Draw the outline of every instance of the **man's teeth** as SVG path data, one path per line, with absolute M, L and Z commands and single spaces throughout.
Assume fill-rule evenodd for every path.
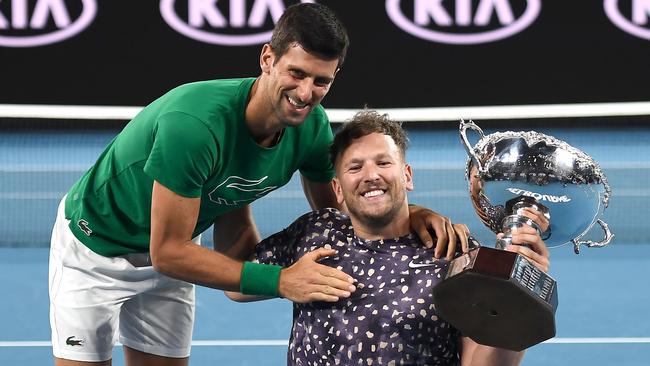
M 374 197 L 382 194 L 385 192 L 382 190 L 372 190 L 374 191 L 365 192 L 363 196 L 367 198 L 370 197 Z
M 287 97 L 287 98 L 291 104 L 299 108 L 303 108 L 308 104 L 304 103 L 301 103 L 295 100 L 290 97 Z

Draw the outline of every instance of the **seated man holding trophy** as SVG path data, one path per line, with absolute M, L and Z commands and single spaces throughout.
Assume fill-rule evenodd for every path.
M 360 112 L 337 133 L 330 151 L 337 172 L 332 184 L 338 200 L 346 210 L 324 209 L 305 214 L 284 230 L 265 239 L 256 248 L 256 261 L 288 267 L 304 256 L 312 256 L 323 264 L 342 270 L 356 279 L 356 290 L 347 298 L 342 297 L 336 302 L 295 303 L 293 323 L 288 352 L 288 365 L 312 365 L 319 364 L 342 365 L 519 365 L 524 354 L 524 350 L 511 350 L 480 344 L 467 337 L 438 314 L 432 290 L 444 279 L 452 261 L 434 258 L 434 248 L 427 249 L 410 230 L 407 192 L 413 189 L 413 171 L 405 161 L 407 137 L 400 124 L 372 110 L 365 110 Z M 538 226 L 522 225 L 510 232 L 505 250 L 523 257 L 544 273 L 549 268 L 549 253 L 540 235 L 550 226 L 547 217 L 532 208 L 523 208 L 520 212 Z M 463 224 L 455 224 L 456 232 L 464 233 L 459 240 L 464 253 L 456 253 L 461 257 L 471 251 L 469 247 L 476 244 Z M 234 293 L 226 294 L 235 301 L 253 301 L 261 298 Z M 324 299 L 338 298 L 337 294 L 322 293 Z

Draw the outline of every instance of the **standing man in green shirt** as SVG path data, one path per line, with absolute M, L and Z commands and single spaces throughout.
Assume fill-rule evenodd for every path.
M 336 301 L 355 292 L 354 279 L 342 271 L 319 264 L 317 260 L 335 254 L 335 250 L 317 249 L 288 268 L 245 262 L 260 239 L 248 204 L 287 183 L 296 170 L 300 171 L 305 195 L 313 209 L 339 206 L 329 183 L 334 171 L 327 152 L 333 135 L 321 101 L 328 92 L 346 54 L 349 40 L 343 25 L 326 6 L 315 4 L 301 4 L 288 7 L 276 26 L 270 43 L 263 46 L 260 57 L 261 73 L 259 77 L 189 83 L 172 90 L 143 109 L 108 146 L 97 161 L 71 189 L 61 203 L 52 236 L 50 260 L 50 315 L 55 365 L 110 365 L 112 349 L 119 336 L 127 365 L 187 365 L 194 318 L 194 284 L 255 295 L 281 296 L 295 302 Z M 423 208 L 411 207 L 411 224 L 427 246 L 434 246 L 427 229 L 436 231 L 438 255 L 452 256 L 458 239 L 466 251 L 466 228 Z M 201 233 L 213 224 L 216 252 L 197 245 Z

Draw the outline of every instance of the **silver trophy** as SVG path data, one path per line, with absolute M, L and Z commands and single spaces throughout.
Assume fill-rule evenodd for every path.
M 577 255 L 581 246 L 602 247 L 608 244 L 613 236 L 607 224 L 600 218 L 610 199 L 611 189 L 604 174 L 596 162 L 585 153 L 556 138 L 532 131 L 524 132 L 500 132 L 485 136 L 482 131 L 474 122 L 461 120 L 459 129 L 462 142 L 469 155 L 466 171 L 472 205 L 482 222 L 495 233 L 505 233 L 504 237 L 496 242 L 496 249 L 478 245 L 468 253 L 456 258 L 451 262 L 445 279 L 433 289 L 433 295 L 438 313 L 467 336 L 481 344 L 519 351 L 555 336 L 555 313 L 558 303 L 556 281 L 522 256 L 503 250 L 510 243 L 512 228 L 528 225 L 536 228 L 549 248 L 572 242 Z M 526 207 L 534 208 L 546 216 L 551 224 L 543 233 L 536 223 L 520 213 Z M 582 240 L 596 222 L 602 229 L 605 237 L 600 241 Z M 466 134 L 468 130 L 476 131 L 481 139 L 472 147 Z

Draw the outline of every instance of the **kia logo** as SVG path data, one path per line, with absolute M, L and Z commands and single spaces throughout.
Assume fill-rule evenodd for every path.
M 650 29 L 642 26 L 648 27 L 649 23 L 650 9 L 650 0 L 637 0 L 625 1 L 631 10 L 630 19 L 626 18 L 622 13 L 620 9 L 618 0 L 604 0 L 604 8 L 607 16 L 615 25 L 624 31 L 634 36 L 648 40 L 650 40 Z
M 67 4 L 65 0 L 38 0 L 34 2 L 27 0 L 14 0 L 5 3 L 11 6 L 2 6 L 2 1 L 0 0 L 0 46 L 9 47 L 33 47 L 56 43 L 75 36 L 89 26 L 94 19 L 97 12 L 97 5 L 95 0 L 78 0 L 76 5 Z M 80 4 L 82 10 L 78 9 Z
M 255 0 L 248 12 L 246 0 L 228 0 L 227 14 L 224 14 L 224 10 L 217 7 L 218 0 L 188 0 L 178 1 L 180 6 L 185 6 L 183 14 L 187 14 L 186 19 L 179 16 L 177 0 L 160 0 L 160 11 L 163 18 L 168 25 L 178 32 L 190 38 L 206 43 L 229 46 L 245 46 L 265 43 L 269 41 L 273 31 L 272 27 L 266 23 L 269 14 L 275 25 L 287 6 L 283 0 Z M 313 3 L 313 0 L 303 0 L 302 3 Z M 229 34 L 228 31 L 237 31 L 238 34 Z
M 514 35 L 522 31 L 532 24 L 539 15 L 541 8 L 541 0 L 518 0 L 521 2 L 526 1 L 525 11 L 517 18 L 511 4 L 512 0 L 481 0 L 477 2 L 470 0 L 454 0 L 453 12 L 448 11 L 448 7 L 442 5 L 443 0 L 411 0 L 413 11 L 413 19 L 407 17 L 402 10 L 402 0 L 386 0 L 385 6 L 388 15 L 397 26 L 415 37 L 434 42 L 464 45 L 494 42 Z M 467 27 L 486 28 L 494 17 L 501 27 L 477 32 L 467 32 Z M 438 27 L 436 29 L 430 29 L 431 22 Z M 476 3 L 475 9 L 471 6 Z M 439 30 L 446 27 L 448 30 Z

